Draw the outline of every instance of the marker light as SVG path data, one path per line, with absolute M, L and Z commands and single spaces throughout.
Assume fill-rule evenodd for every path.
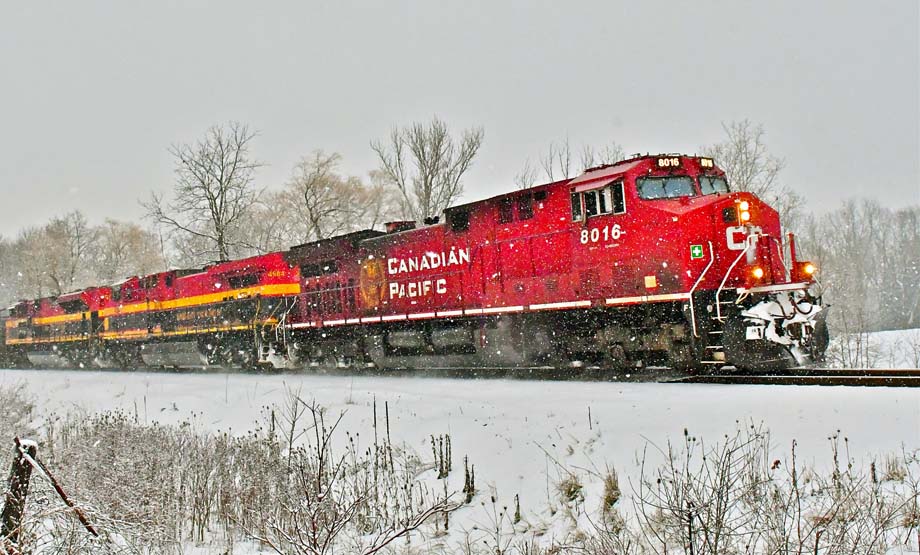
M 742 210 L 740 214 L 740 218 L 742 222 L 746 222 L 750 220 L 751 217 L 750 212 L 746 211 L 748 210 Z
M 809 282 L 814 280 L 814 276 L 818 269 L 814 263 L 806 261 L 798 261 L 793 266 L 791 274 L 792 279 L 796 281 L 804 281 Z
M 760 267 L 754 267 L 752 271 L 752 274 L 755 279 L 759 279 L 763 278 L 764 274 L 764 270 Z

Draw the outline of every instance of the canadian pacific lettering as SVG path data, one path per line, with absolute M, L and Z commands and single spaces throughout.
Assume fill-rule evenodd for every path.
M 466 264 L 470 263 L 470 252 L 468 248 L 461 248 L 448 251 L 436 252 L 428 252 L 418 256 L 413 256 L 402 258 L 389 258 L 387 262 L 388 275 L 394 275 L 424 271 L 428 271 L 440 268 L 444 268 Z
M 433 292 L 440 295 L 447 293 L 447 280 L 443 278 L 432 280 L 423 280 L 403 282 L 389 282 L 389 295 L 390 299 L 399 298 L 411 298 L 427 296 Z

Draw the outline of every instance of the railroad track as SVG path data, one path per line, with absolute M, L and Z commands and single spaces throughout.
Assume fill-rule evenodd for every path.
M 277 371 L 270 374 L 311 375 L 337 376 L 343 378 L 364 376 L 406 378 L 496 379 L 555 381 L 583 381 L 632 383 L 668 383 L 746 385 L 802 385 L 888 387 L 920 387 L 920 369 L 849 369 L 799 368 L 757 373 L 743 373 L 730 368 L 707 374 L 688 375 L 666 367 L 652 367 L 630 370 L 613 370 L 590 366 L 580 367 L 543 367 L 505 368 L 430 368 L 422 370 L 414 369 L 342 368 L 325 367 L 313 368 L 302 371 Z M 201 374 L 217 373 L 246 374 L 252 373 L 241 369 L 161 369 L 151 368 L 139 370 L 144 372 L 163 373 Z M 112 369 L 92 369 L 97 372 L 129 372 L 138 370 Z
M 920 387 L 920 369 L 790 369 L 781 371 L 757 373 L 720 373 L 696 375 L 667 380 L 671 383 L 685 383 L 773 385 L 847 386 L 874 387 Z

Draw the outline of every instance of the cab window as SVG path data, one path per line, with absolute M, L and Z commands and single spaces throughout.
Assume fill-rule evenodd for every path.
M 637 190 L 640 198 L 645 200 L 666 199 L 694 196 L 695 192 L 692 178 L 688 176 L 666 176 L 664 177 L 641 177 L 637 179 Z
M 729 191 L 727 183 L 723 177 L 715 176 L 707 176 L 701 175 L 699 178 L 701 195 L 706 195 L 718 193 L 725 193 Z

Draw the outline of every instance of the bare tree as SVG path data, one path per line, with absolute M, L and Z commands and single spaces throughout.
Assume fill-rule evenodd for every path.
M 785 164 L 784 160 L 776 157 L 769 153 L 764 141 L 765 133 L 762 124 L 754 124 L 748 120 L 743 120 L 722 124 L 727 138 L 723 141 L 700 149 L 704 154 L 714 159 L 725 172 L 736 188 L 764 197 L 773 194 L 779 185 L 777 179 Z
M 112 219 L 106 219 L 105 223 L 97 229 L 98 241 L 93 253 L 95 276 L 100 282 L 107 283 L 131 275 L 144 275 L 165 269 L 166 263 L 163 258 L 159 243 L 159 238 L 153 233 L 136 224 L 117 221 Z
M 399 217 L 400 203 L 400 194 L 388 186 L 386 176 L 378 170 L 372 170 L 369 174 L 369 182 L 355 192 L 355 201 L 352 206 L 354 220 L 356 224 L 355 229 L 375 229 L 387 222 Z
M 764 127 L 760 124 L 755 124 L 746 119 L 741 121 L 733 121 L 722 125 L 726 135 L 725 141 L 700 148 L 703 154 L 714 159 L 725 172 L 730 183 L 736 190 L 752 192 L 779 210 L 784 228 L 791 229 L 797 226 L 804 200 L 800 195 L 779 181 L 779 175 L 785 165 L 785 161 L 772 155 L 766 145 Z
M 196 238 L 202 241 L 194 248 L 204 248 L 203 252 L 190 253 L 197 257 L 215 255 L 222 261 L 230 258 L 234 247 L 239 246 L 238 227 L 257 200 L 258 193 L 253 186 L 254 172 L 262 165 L 250 156 L 250 143 L 257 134 L 244 124 L 235 122 L 220 126 L 212 126 L 206 133 L 205 137 L 193 144 L 174 145 L 170 150 L 176 161 L 176 181 L 171 202 L 165 204 L 162 196 L 153 192 L 148 202 L 142 203 L 152 220 L 181 236 Z M 200 241 L 185 241 L 187 247 Z
M 535 185 L 537 180 L 537 169 L 532 166 L 529 159 L 525 161 L 524 165 L 514 178 L 514 183 L 518 189 L 523 189 L 531 187 Z
M 0 236 L 0 302 L 0 306 L 9 306 L 15 298 L 17 289 L 17 275 L 16 252 L 13 243 L 4 237 Z
M 569 139 L 567 138 L 561 142 L 551 142 L 546 151 L 540 158 L 540 165 L 546 179 L 550 182 L 566 179 L 574 176 L 575 166 L 574 157 Z M 616 142 L 614 141 L 601 147 L 596 147 L 589 145 L 584 145 L 581 151 L 578 171 L 582 172 L 598 166 L 616 163 L 625 159 L 625 150 Z M 528 181 L 531 185 L 536 177 L 536 172 L 532 170 L 528 161 L 515 181 L 519 188 L 523 188 L 521 182 Z
M 358 177 L 343 175 L 337 171 L 341 157 L 337 153 L 327 154 L 318 150 L 303 159 L 295 166 L 291 178 L 282 190 L 266 192 L 250 213 L 245 224 L 245 242 L 252 252 L 266 252 L 283 249 L 291 245 L 328 238 L 337 235 L 363 229 L 373 229 L 385 221 L 397 218 L 398 200 L 393 190 L 382 181 L 379 172 L 371 172 L 371 183 L 367 184 Z
M 390 185 L 396 187 L 400 194 L 403 216 L 413 218 L 419 221 L 435 216 L 455 202 L 463 194 L 462 178 L 471 165 L 482 143 L 484 132 L 481 127 L 465 130 L 458 142 L 452 137 L 446 123 L 435 116 L 429 123 L 415 122 L 405 128 L 396 127 L 392 131 L 388 142 L 374 141 L 370 144 L 380 159 L 380 171 Z
M 77 284 L 79 277 L 90 277 L 85 272 L 89 270 L 88 256 L 98 237 L 97 231 L 89 226 L 85 217 L 80 211 L 73 211 L 61 217 L 53 218 L 45 227 L 46 242 L 45 247 L 46 273 L 50 282 L 52 292 L 57 295 L 70 290 Z
M 828 314 L 831 336 L 835 338 L 827 357 L 834 364 L 844 366 L 870 366 L 878 362 L 877 346 L 871 343 L 871 331 L 883 329 L 902 329 L 916 327 L 920 316 L 920 294 L 916 285 L 920 279 L 920 207 L 905 207 L 895 210 L 883 207 L 873 200 L 864 199 L 860 201 L 849 200 L 837 209 L 819 216 L 810 215 L 803 219 L 798 244 L 802 256 L 816 263 L 820 271 L 821 290 L 827 302 L 834 307 Z
M 621 145 L 615 142 L 613 142 L 596 149 L 589 145 L 584 145 L 582 150 L 581 161 L 582 171 L 595 167 L 605 165 L 614 164 L 623 160 L 626 158 L 625 152 Z
M 317 149 L 308 157 L 304 157 L 296 167 L 288 188 L 300 202 L 295 202 L 307 227 L 306 235 L 308 239 L 323 239 L 340 233 L 349 227 L 352 206 L 356 199 L 351 199 L 352 194 L 363 187 L 358 178 L 342 176 L 336 172 L 342 157 L 337 153 L 327 154 Z
M 546 177 L 550 182 L 563 179 L 567 179 L 572 176 L 572 154 L 568 136 L 566 139 L 558 144 L 554 142 L 550 143 L 546 153 L 541 157 L 540 162 Z
M 15 274 L 17 294 L 28 296 L 41 297 L 49 294 L 58 295 L 73 289 L 92 277 L 89 259 L 98 237 L 97 231 L 88 225 L 86 218 L 78 210 L 56 218 L 41 227 L 27 228 L 20 233 L 15 243 L 10 246 L 9 259 L 16 269 Z
M 304 226 L 299 213 L 291 209 L 293 204 L 288 190 L 271 190 L 263 193 L 257 202 L 247 214 L 244 221 L 240 226 L 242 230 L 241 237 L 246 255 L 257 254 L 283 250 L 291 245 L 303 242 Z
M 43 230 L 37 227 L 30 227 L 20 231 L 15 242 L 12 247 L 11 260 L 16 269 L 15 278 L 14 296 L 21 298 L 28 297 L 39 298 L 49 291 L 45 283 L 43 254 L 43 245 L 45 241 L 45 236 Z

